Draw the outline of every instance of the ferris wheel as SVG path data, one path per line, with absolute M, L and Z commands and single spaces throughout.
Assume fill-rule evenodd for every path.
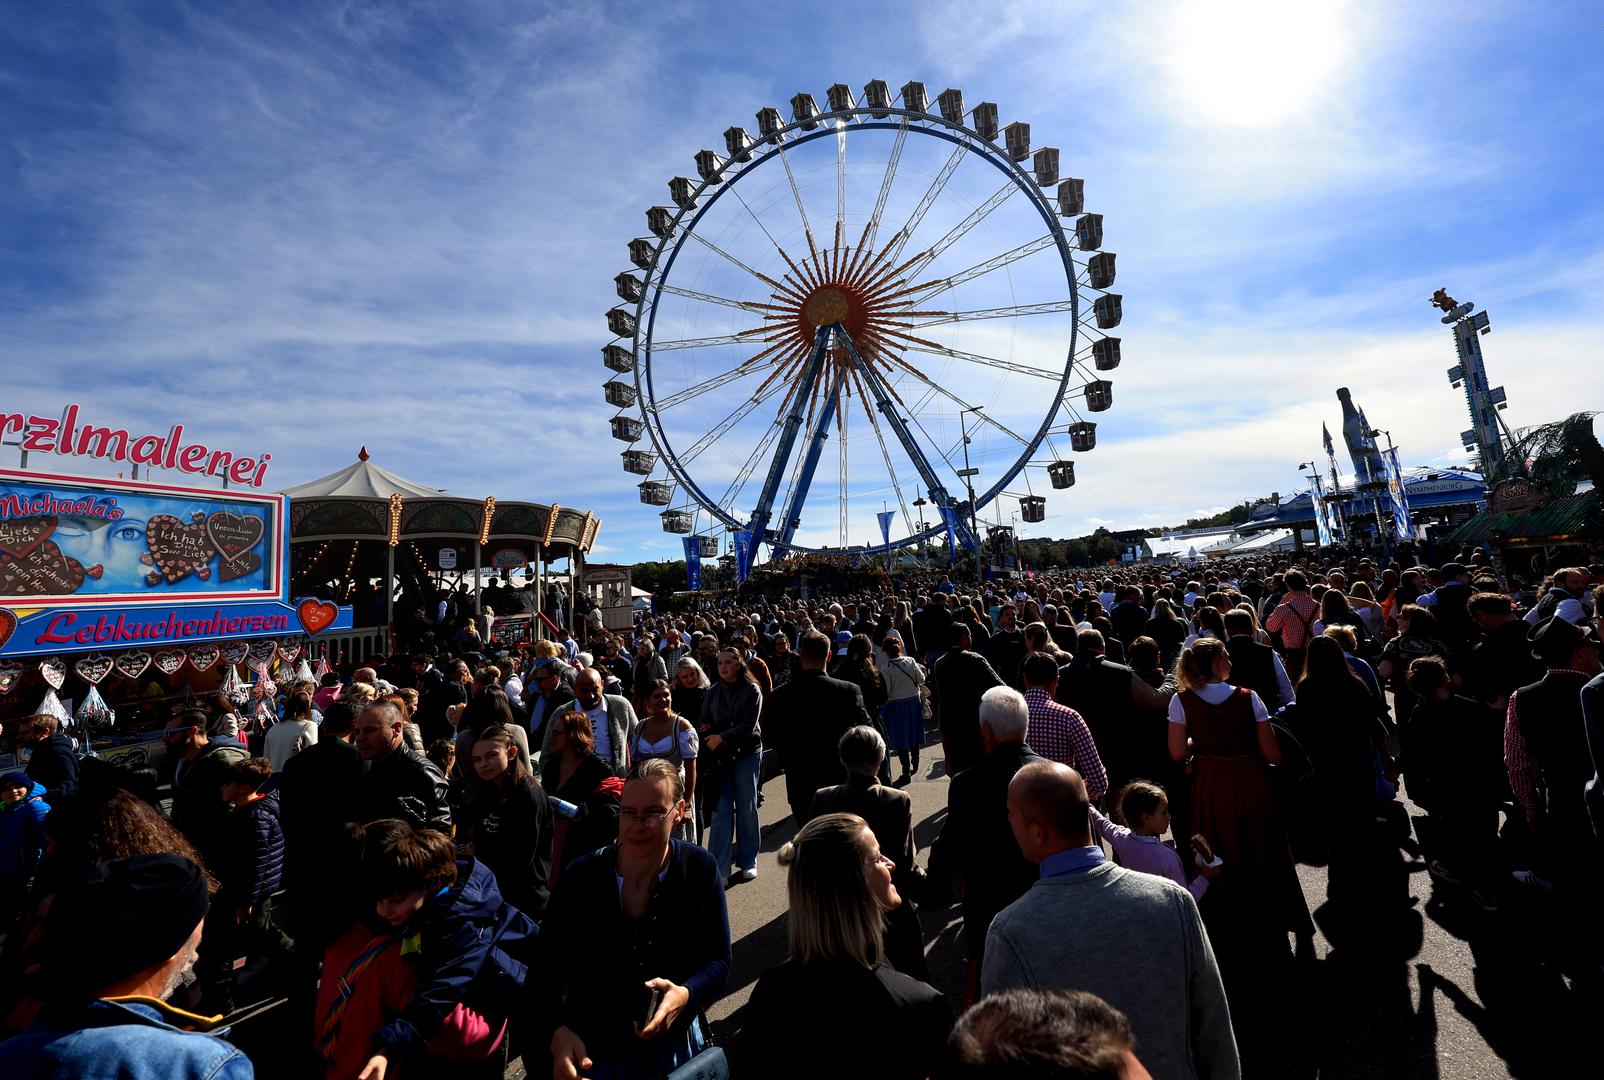
M 967 110 L 960 89 L 947 89 L 931 104 L 923 84 L 909 81 L 896 96 L 877 79 L 864 86 L 861 103 L 844 83 L 829 87 L 823 111 L 808 92 L 792 97 L 790 123 L 772 106 L 756 112 L 757 136 L 736 125 L 724 133 L 725 154 L 706 148 L 693 155 L 699 180 L 679 175 L 668 182 L 670 203 L 646 210 L 649 235 L 629 242 L 630 270 L 614 279 L 622 303 L 606 313 L 614 340 L 603 348 L 612 435 L 627 444 L 622 463 L 670 533 L 699 535 L 704 555 L 718 554 L 720 531 L 748 539 L 751 563 L 762 543 L 774 553 L 822 550 L 860 552 L 923 543 L 950 530 L 972 550 L 980 522 L 1041 521 L 1046 513 L 1037 478 L 1060 490 L 1075 483 L 1074 455 L 1096 446 L 1095 414 L 1113 405 L 1108 373 L 1120 363 L 1121 296 L 1114 292 L 1115 255 L 1102 249 L 1103 216 L 1085 211 L 1083 180 L 1061 176 L 1057 148 L 1031 148 L 1030 126 L 1018 120 L 1000 127 L 998 105 L 984 101 Z

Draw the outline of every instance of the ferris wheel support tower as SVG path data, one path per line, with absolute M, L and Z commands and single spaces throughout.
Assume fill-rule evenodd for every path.
M 1508 406 L 1504 387 L 1489 387 L 1479 336 L 1491 332 L 1488 311 L 1476 311 L 1473 302 L 1458 303 L 1442 289 L 1437 289 L 1430 302 L 1445 313 L 1440 321 L 1452 327 L 1459 364 L 1448 370 L 1447 374 L 1454 389 L 1463 386 L 1473 426 L 1460 434 L 1464 449 L 1477 451 L 1484 481 L 1491 483 L 1493 475 L 1502 469 L 1505 453 L 1503 438 L 1507 431 L 1498 412 Z

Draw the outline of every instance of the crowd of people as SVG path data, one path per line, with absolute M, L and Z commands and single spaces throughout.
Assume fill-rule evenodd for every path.
M 5 1076 L 247 1077 L 253 1065 L 220 1035 L 247 994 L 279 998 L 305 1069 L 330 1077 L 501 1076 L 511 1058 L 555 1078 L 719 1075 L 716 1058 L 744 1076 L 1231 1078 L 1274 1052 L 1262 1018 L 1282 971 L 1316 962 L 1315 925 L 1296 863 L 1329 866 L 1327 908 L 1361 924 L 1410 903 L 1401 851 L 1413 848 L 1452 901 L 1492 919 L 1516 896 L 1545 896 L 1574 942 L 1568 974 L 1582 987 L 1600 983 L 1604 953 L 1591 911 L 1604 881 L 1604 680 L 1599 652 L 1604 566 L 1561 568 L 1532 596 L 1513 590 L 1481 551 L 1432 568 L 1329 555 L 1180 567 L 1140 565 L 967 584 L 920 574 L 839 596 L 720 596 L 610 632 L 581 614 L 530 646 L 500 651 L 462 629 L 461 608 L 444 603 L 412 629 L 416 649 L 285 689 L 274 725 L 253 731 L 222 698 L 170 716 L 156 772 L 81 757 L 50 715 L 25 718 L 12 735 L 30 753 L 25 769 L 0 775 L 1 1071 Z M 779 775 L 793 833 L 778 854 L 786 878 L 788 959 L 767 972 L 734 972 L 727 891 L 758 876 L 764 782 Z M 918 906 L 944 908 L 958 889 L 967 975 L 958 1001 L 932 987 Z M 908 784 L 949 776 L 941 828 L 921 867 Z M 731 1046 L 716 1047 L 706 1015 L 735 977 L 755 985 Z

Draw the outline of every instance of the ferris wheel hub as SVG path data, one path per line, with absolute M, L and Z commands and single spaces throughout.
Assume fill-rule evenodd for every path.
M 809 297 L 804 306 L 805 318 L 814 329 L 843 321 L 851 309 L 853 301 L 844 290 L 837 286 L 828 285 L 818 289 Z

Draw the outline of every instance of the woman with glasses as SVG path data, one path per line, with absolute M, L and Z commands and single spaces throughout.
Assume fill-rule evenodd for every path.
M 620 835 L 616 844 L 574 861 L 554 896 L 543 928 L 541 972 L 533 1016 L 557 1021 L 550 1043 L 555 1078 L 657 1078 L 679 1068 L 711 1044 L 702 1013 L 723 994 L 731 962 L 730 932 L 722 886 L 714 860 L 704 849 L 671 838 L 686 811 L 679 771 L 663 757 L 635 761 L 623 785 Z
M 670 686 L 666 679 L 657 679 L 646 697 L 644 716 L 638 728 L 630 752 L 632 763 L 658 757 L 667 760 L 680 771 L 687 807 L 695 807 L 694 797 L 697 780 L 697 759 L 700 738 L 691 722 L 674 711 Z M 674 838 L 690 842 L 699 842 L 693 813 L 687 812 Z
M 472 769 L 479 782 L 463 811 L 465 830 L 472 843 L 472 854 L 493 871 L 505 899 L 538 923 L 542 918 L 549 896 L 548 887 L 552 858 L 553 818 L 549 800 L 519 756 L 513 730 L 500 724 L 482 728 L 470 747 Z
M 707 826 L 709 847 L 725 880 L 730 881 L 732 830 L 737 842 L 735 881 L 751 881 L 757 877 L 756 863 L 759 851 L 758 793 L 762 743 L 760 717 L 764 697 L 741 654 L 729 647 L 716 654 L 719 681 L 709 686 L 697 727 L 702 740 L 702 759 L 708 766 L 707 790 L 711 813 Z
M 745 1010 L 736 1063 L 742 1076 L 821 1076 L 844 1073 L 893 1080 L 927 1078 L 952 1024 L 951 1011 L 939 990 L 897 971 L 884 960 L 884 917 L 904 902 L 893 881 L 895 863 L 881 848 L 864 819 L 854 814 L 832 813 L 811 819 L 779 853 L 780 863 L 788 868 L 790 958 L 760 978 Z M 829 1037 L 797 1038 L 799 1018 L 805 1018 L 810 1029 Z
M 555 823 L 552 884 L 560 871 L 578 856 L 611 843 L 618 835 L 618 796 L 623 786 L 614 774 L 609 761 L 595 753 L 595 737 L 589 717 L 582 711 L 572 709 L 559 713 L 552 722 L 548 749 L 542 760 L 541 786 L 550 798 L 557 800 L 553 809 L 560 819 Z

